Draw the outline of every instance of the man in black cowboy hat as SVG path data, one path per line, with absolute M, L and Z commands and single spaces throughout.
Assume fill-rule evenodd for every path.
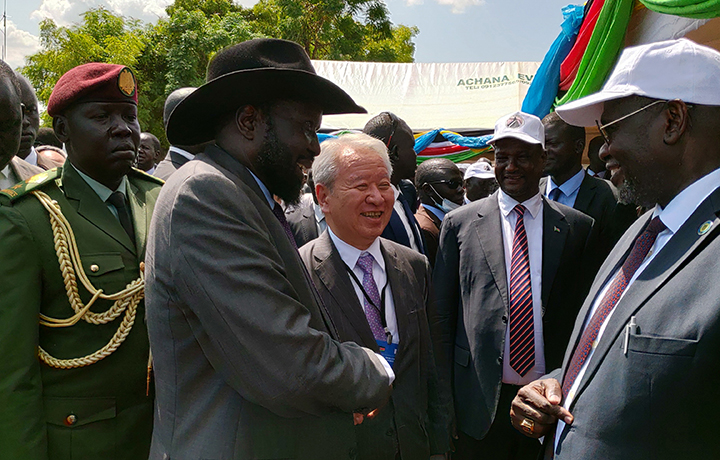
M 169 178 L 158 200 L 150 234 L 146 261 L 148 322 L 155 363 L 157 408 L 150 459 L 352 459 L 358 454 L 353 424 L 388 400 L 394 374 L 382 357 L 353 343 L 338 343 L 338 334 L 301 261 L 282 209 L 272 200 L 274 194 L 289 204 L 298 200 L 305 170 L 320 151 L 316 133 L 323 114 L 364 111 L 341 88 L 316 75 L 307 55 L 295 42 L 259 38 L 221 50 L 209 65 L 206 83 L 188 96 L 174 109 L 166 128 L 172 144 L 193 145 L 215 139 L 215 143 Z

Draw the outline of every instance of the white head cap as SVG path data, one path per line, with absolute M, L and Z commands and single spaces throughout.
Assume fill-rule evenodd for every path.
M 493 137 L 487 143 L 492 145 L 498 140 L 506 138 L 514 138 L 532 144 L 540 144 L 544 149 L 544 127 L 541 120 L 537 116 L 530 114 L 518 111 L 505 116 L 499 119 L 496 123 Z
M 600 92 L 576 100 L 556 108 L 558 115 L 569 124 L 577 126 L 594 126 L 596 121 L 600 119 L 604 109 L 604 102 L 635 95 L 664 100 L 680 99 L 685 102 L 705 105 L 720 106 L 720 86 L 717 81 L 720 76 L 720 53 L 714 49 L 697 44 L 687 39 L 678 39 L 659 42 L 626 48 L 622 53 L 613 71 Z
M 488 161 L 479 160 L 469 166 L 466 171 L 464 175 L 464 181 L 470 178 L 489 179 L 495 178 L 494 170 L 492 166 Z

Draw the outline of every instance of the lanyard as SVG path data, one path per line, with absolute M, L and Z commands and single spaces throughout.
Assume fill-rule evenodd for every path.
M 381 297 L 379 306 L 374 303 L 353 271 L 347 264 L 343 264 L 350 275 L 352 279 L 360 289 L 369 304 L 380 312 L 381 323 L 387 336 L 387 342 L 392 344 L 392 336 L 387 325 L 387 321 L 385 311 L 385 295 L 388 282 L 387 278 L 381 292 Z

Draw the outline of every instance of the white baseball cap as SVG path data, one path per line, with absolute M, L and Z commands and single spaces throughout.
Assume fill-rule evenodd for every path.
M 519 111 L 507 115 L 499 119 L 496 123 L 493 137 L 486 143 L 493 145 L 496 141 L 506 138 L 515 138 L 531 144 L 540 144 L 544 149 L 544 127 L 541 120 L 537 116 Z
M 464 180 L 471 178 L 487 179 L 491 179 L 495 178 L 494 170 L 492 166 L 488 161 L 479 160 L 469 166 L 466 171 L 464 175 Z
M 557 107 L 556 111 L 563 120 L 572 125 L 579 126 L 594 126 L 596 121 L 600 119 L 604 109 L 604 102 L 635 95 L 664 100 L 680 99 L 685 102 L 705 105 L 720 106 L 720 86 L 718 82 L 720 75 L 720 52 L 683 38 L 629 47 L 623 51 L 615 67 L 601 91 Z

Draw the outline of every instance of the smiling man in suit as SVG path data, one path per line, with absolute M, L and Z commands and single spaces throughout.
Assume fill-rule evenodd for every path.
M 162 182 L 132 168 L 139 140 L 136 80 L 131 70 L 125 66 L 91 62 L 71 69 L 56 82 L 47 107 L 55 132 L 67 147 L 68 159 L 62 167 L 43 172 L 0 193 L 0 333 L 0 458 L 31 460 L 79 458 L 115 460 L 147 458 L 150 446 L 154 397 L 150 384 L 148 335 L 146 329 L 142 270 L 148 226 Z
M 720 70 L 720 52 L 683 39 L 625 48 L 602 91 L 557 108 L 562 119 L 577 126 L 597 126 L 606 143 L 600 154 L 611 172 L 625 175 L 619 192 L 622 199 L 651 209 L 626 232 L 599 271 L 576 322 L 561 368 L 523 388 L 513 402 L 513 424 L 535 438 L 545 436 L 547 458 L 558 460 L 587 458 L 671 460 L 720 458 L 715 416 L 720 410 L 717 392 L 720 382 L 720 307 L 717 277 L 720 267 L 720 93 L 716 80 Z
M 521 386 L 536 379 L 559 362 L 571 331 L 574 318 L 588 289 L 588 278 L 584 273 L 583 263 L 593 239 L 591 218 L 571 208 L 545 199 L 540 192 L 538 185 L 545 161 L 543 124 L 535 115 L 517 112 L 498 119 L 491 142 L 495 151 L 495 173 L 501 190 L 489 197 L 471 203 L 447 215 L 443 222 L 434 272 L 433 328 L 436 333 L 437 359 L 441 379 L 452 383 L 458 439 L 453 459 L 499 458 L 506 459 L 533 459 L 539 454 L 540 444 L 517 433 L 509 423 L 510 402 Z
M 387 406 L 380 409 L 376 416 L 356 427 L 360 460 L 407 460 L 444 458 L 449 448 L 448 414 L 443 413 L 435 370 L 426 306 L 430 285 L 430 269 L 426 257 L 401 245 L 379 237 L 390 217 L 395 199 L 390 180 L 391 165 L 383 142 L 364 134 L 348 134 L 323 143 L 322 152 L 313 166 L 317 195 L 328 224 L 328 231 L 301 248 L 301 255 L 326 305 L 343 341 L 352 341 L 382 353 L 392 362 L 396 377 L 393 394 Z

